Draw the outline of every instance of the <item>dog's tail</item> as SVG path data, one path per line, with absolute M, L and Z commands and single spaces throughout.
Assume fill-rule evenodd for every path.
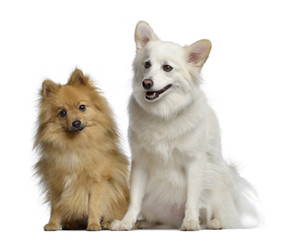
M 235 165 L 231 165 L 229 166 L 234 185 L 232 189 L 231 188 L 232 197 L 240 222 L 234 227 L 238 228 L 250 228 L 258 226 L 262 221 L 262 210 L 261 206 L 257 192 L 253 187 L 247 180 L 240 176 Z

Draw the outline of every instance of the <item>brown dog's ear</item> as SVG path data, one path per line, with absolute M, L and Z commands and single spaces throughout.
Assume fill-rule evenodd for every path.
M 76 68 L 71 75 L 71 76 L 67 84 L 68 85 L 81 85 L 85 86 L 88 85 L 88 79 L 83 73 L 81 70 Z
M 159 40 L 159 39 L 151 27 L 148 23 L 144 21 L 139 21 L 141 22 L 138 22 L 135 30 L 135 34 L 136 50 L 138 52 L 142 50 L 149 41 L 154 40 Z
M 208 57 L 211 50 L 211 42 L 208 40 L 203 39 L 205 40 L 200 40 L 196 42 L 189 46 L 186 46 L 184 47 L 186 52 L 186 58 L 187 62 L 195 68 L 199 73 L 203 65 L 206 61 Z
M 49 97 L 50 95 L 50 93 L 54 93 L 55 92 L 59 89 L 60 85 L 57 84 L 50 80 L 46 80 L 42 83 L 42 87 L 41 94 L 43 97 Z

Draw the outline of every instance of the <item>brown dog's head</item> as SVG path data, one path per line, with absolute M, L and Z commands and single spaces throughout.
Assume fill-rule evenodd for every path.
M 76 141 L 77 145 L 81 141 L 86 143 L 92 139 L 93 139 L 93 135 L 99 135 L 99 130 L 103 129 L 103 125 L 109 122 L 108 117 L 110 114 L 106 103 L 104 99 L 100 94 L 98 89 L 94 87 L 92 83 L 87 76 L 84 75 L 81 70 L 75 69 L 66 85 L 57 84 L 50 80 L 46 80 L 42 83 L 39 122 L 39 130 L 37 136 L 37 142 L 41 142 L 43 141 L 51 143 L 62 144 L 72 141 Z M 92 134 L 95 130 L 96 134 Z

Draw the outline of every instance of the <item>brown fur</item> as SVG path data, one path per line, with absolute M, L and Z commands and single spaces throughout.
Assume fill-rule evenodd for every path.
M 49 223 L 45 225 L 44 230 L 57 230 L 61 224 L 63 228 L 70 229 L 87 228 L 87 230 L 99 230 L 103 227 L 109 227 L 109 222 L 115 219 L 121 219 L 127 210 L 128 202 L 128 187 L 127 183 L 128 173 L 128 162 L 125 156 L 121 153 L 118 143 L 118 135 L 111 111 L 105 99 L 91 82 L 88 77 L 84 76 L 81 70 L 75 69 L 66 85 L 60 85 L 48 80 L 43 81 L 40 102 L 40 111 L 38 119 L 38 129 L 34 146 L 39 150 L 40 158 L 35 167 L 36 173 L 40 178 L 46 194 L 46 201 L 51 204 L 51 214 Z M 71 131 L 74 120 L 80 120 L 85 127 L 82 131 L 75 132 Z M 65 117 L 60 116 L 60 112 L 64 109 L 67 113 Z M 78 108 L 82 105 L 87 106 L 84 112 Z

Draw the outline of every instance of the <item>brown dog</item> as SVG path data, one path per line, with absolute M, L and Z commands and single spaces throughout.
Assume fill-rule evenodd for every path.
M 44 226 L 44 230 L 57 230 L 61 224 L 63 229 L 76 229 L 87 228 L 87 230 L 98 230 L 109 227 L 112 220 L 122 218 L 127 210 L 128 202 L 128 187 L 127 183 L 128 173 L 128 161 L 119 148 L 118 135 L 111 111 L 106 100 L 88 78 L 84 76 L 81 70 L 75 69 L 66 85 L 56 84 L 50 80 L 45 80 L 42 86 L 39 109 L 38 128 L 35 142 L 35 146 L 39 152 L 40 158 L 35 167 L 36 173 L 40 178 L 46 194 L 46 201 L 51 204 L 51 214 L 49 223 Z

